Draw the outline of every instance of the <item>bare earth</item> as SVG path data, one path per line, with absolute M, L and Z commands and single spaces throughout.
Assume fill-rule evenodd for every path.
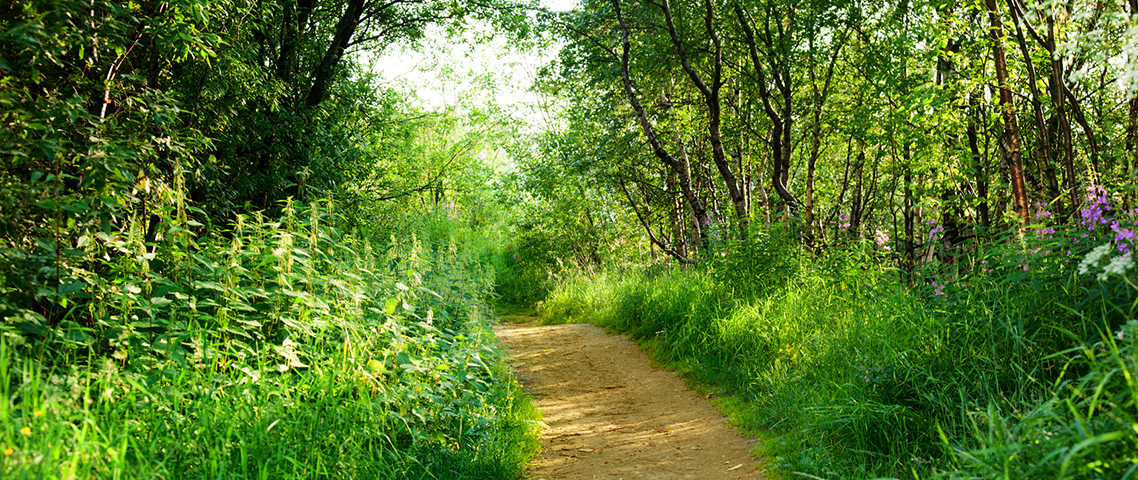
M 596 480 L 763 479 L 749 453 L 755 442 L 737 433 L 725 418 L 702 396 L 688 389 L 675 373 L 653 367 L 635 343 L 625 337 L 610 335 L 597 326 L 585 324 L 544 326 L 502 325 L 495 329 L 512 361 L 520 381 L 544 415 L 543 453 L 531 467 L 529 475 L 534 479 L 561 480 Z

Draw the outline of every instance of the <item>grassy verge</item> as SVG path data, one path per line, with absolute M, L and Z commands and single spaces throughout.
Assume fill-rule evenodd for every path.
M 1040 244 L 1009 251 L 989 249 L 953 266 L 933 265 L 909 278 L 879 264 L 889 254 L 864 245 L 824 258 L 803 255 L 773 238 L 728 248 L 698 269 L 568 275 L 539 307 L 544 323 L 591 321 L 649 343 L 654 356 L 724 397 L 718 403 L 744 430 L 764 432 L 764 456 L 785 477 L 822 478 L 1120 478 L 1138 471 L 1138 442 L 1134 354 L 1133 289 L 1120 282 L 1106 285 L 1079 279 L 1069 255 L 1047 254 Z
M 0 344 L 0 477 L 15 479 L 90 478 L 199 478 L 220 479 L 335 478 L 448 479 L 521 478 L 525 463 L 537 452 L 536 411 L 503 363 L 487 319 L 490 278 L 475 258 L 452 244 L 424 244 L 413 237 L 395 241 L 378 251 L 379 245 L 340 235 L 318 209 L 301 212 L 289 208 L 281 219 L 243 218 L 229 234 L 194 238 L 184 231 L 155 247 L 138 238 L 107 238 L 103 251 L 90 253 L 98 272 L 76 269 L 75 282 L 83 288 L 53 301 L 72 310 L 64 321 L 54 321 L 5 297 Z

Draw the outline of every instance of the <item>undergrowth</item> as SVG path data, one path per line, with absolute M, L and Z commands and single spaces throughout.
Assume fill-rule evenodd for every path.
M 280 219 L 240 216 L 226 233 L 185 220 L 164 225 L 164 235 L 148 240 L 141 222 L 126 235 L 89 237 L 82 250 L 73 252 L 57 289 L 41 288 L 32 301 L 16 288 L 5 288 L 0 340 L 0 477 L 16 479 L 85 478 L 198 478 L 221 479 L 334 478 L 519 478 L 528 459 L 536 453 L 535 418 L 539 415 L 503 363 L 487 319 L 492 272 L 483 267 L 476 248 L 453 238 L 395 238 L 382 242 L 343 235 L 335 229 L 334 206 L 321 202 L 310 208 L 287 204 Z M 8 264 L 3 284 L 13 286 L 21 264 Z
M 593 322 L 649 343 L 654 356 L 719 394 L 734 420 L 765 439 L 759 451 L 779 474 L 791 478 L 1138 478 L 1138 419 L 1134 334 L 1134 285 L 1117 279 L 1103 282 L 1077 274 L 1075 265 L 1090 245 L 1067 239 L 1013 238 L 977 247 L 951 264 L 933 263 L 909 273 L 890 266 L 893 253 L 859 241 L 819 256 L 799 251 L 794 238 L 773 235 L 722 246 L 698 267 L 568 275 L 538 307 L 544 323 Z

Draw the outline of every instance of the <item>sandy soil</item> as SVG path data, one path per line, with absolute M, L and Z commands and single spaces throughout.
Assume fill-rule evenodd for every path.
M 645 354 L 630 339 L 605 333 L 601 328 L 588 324 L 550 326 L 502 325 L 495 328 L 525 390 L 532 395 L 544 416 L 543 453 L 530 468 L 530 478 L 552 480 L 596 480 L 763 479 L 756 469 L 756 459 L 748 454 L 755 442 L 737 433 L 722 415 L 704 397 L 688 389 L 675 373 L 651 366 Z

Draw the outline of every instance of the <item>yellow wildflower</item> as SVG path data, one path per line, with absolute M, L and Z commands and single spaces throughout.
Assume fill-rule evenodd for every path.
M 5 456 L 9 456 L 13 454 L 15 452 L 14 451 L 13 447 L 9 446 L 4 450 L 4 454 Z
M 31 430 L 30 427 L 25 426 L 19 431 L 24 435 L 29 435 L 31 434 Z
M 38 417 L 43 415 L 43 411 L 41 410 L 36 410 L 35 412 L 34 410 L 34 415 Z

